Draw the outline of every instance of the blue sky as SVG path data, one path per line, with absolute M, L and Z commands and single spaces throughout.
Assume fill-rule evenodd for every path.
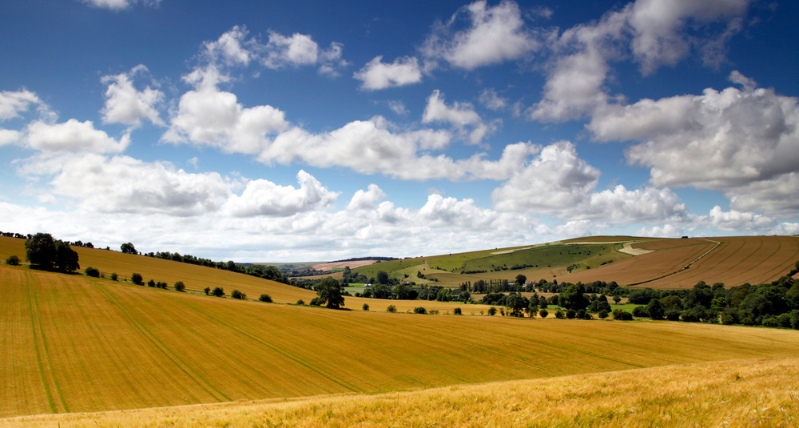
M 670 237 L 799 233 L 799 56 L 796 3 L 740 0 L 597 2 L 284 2 L 145 0 L 34 0 L 0 4 L 0 230 L 26 233 L 49 232 L 62 239 L 87 241 L 114 248 L 130 240 L 140 251 L 168 251 L 242 262 L 328 260 L 373 255 L 405 257 L 520 245 L 588 235 L 623 234 Z

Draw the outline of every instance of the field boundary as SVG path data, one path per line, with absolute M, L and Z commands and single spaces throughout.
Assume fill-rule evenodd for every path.
M 689 263 L 679 270 L 675 271 L 659 277 L 636 283 L 628 284 L 628 286 L 635 286 L 644 284 L 656 281 L 670 276 L 675 275 L 688 269 L 693 265 L 719 247 L 722 243 L 718 241 L 714 241 L 709 239 L 703 239 L 706 241 L 711 242 L 716 244 L 715 246 L 704 253 Z

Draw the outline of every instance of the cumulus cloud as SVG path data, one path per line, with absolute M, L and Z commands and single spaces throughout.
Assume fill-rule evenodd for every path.
M 716 229 L 724 231 L 761 230 L 768 228 L 774 225 L 774 220 L 764 215 L 747 212 L 741 212 L 734 210 L 724 212 L 719 206 L 715 206 L 710 212 L 708 217 L 701 219 L 707 222 L 711 226 Z
M 20 113 L 25 112 L 33 105 L 46 109 L 46 106 L 35 93 L 24 89 L 17 91 L 4 91 L 0 92 L 0 122 L 14 118 L 20 117 Z
M 170 129 L 161 137 L 163 141 L 175 143 L 189 142 L 195 144 L 216 147 L 228 152 L 256 154 L 270 141 L 268 137 L 289 127 L 283 112 L 269 105 L 265 105 L 246 108 L 239 104 L 235 95 L 229 92 L 220 91 L 216 85 L 225 79 L 214 67 L 203 70 L 197 70 L 183 79 L 195 85 L 195 89 L 184 94 L 181 98 L 176 112 L 171 119 Z
M 442 59 L 455 67 L 471 70 L 479 67 L 518 59 L 538 49 L 541 45 L 536 36 L 526 29 L 518 5 L 512 1 L 504 0 L 498 5 L 489 8 L 486 1 L 478 1 L 465 6 L 455 13 L 447 23 L 439 23 L 423 45 L 422 52 L 426 57 L 433 60 Z M 458 30 L 464 20 L 468 22 L 467 28 Z
M 255 55 L 252 50 L 255 43 L 253 39 L 248 40 L 246 39 L 248 32 L 245 26 L 234 26 L 232 29 L 224 33 L 215 41 L 208 41 L 203 43 L 204 53 L 208 60 L 214 63 L 219 63 L 227 65 L 240 65 L 247 66 Z
M 587 204 L 576 209 L 582 209 L 583 213 L 577 217 L 598 219 L 618 223 L 636 223 L 643 222 L 648 223 L 666 221 L 679 221 L 688 219 L 690 215 L 688 209 L 685 204 L 679 201 L 679 196 L 668 188 L 661 189 L 650 187 L 628 191 L 623 185 L 617 185 L 613 189 L 591 194 Z
M 347 207 L 347 210 L 374 209 L 375 207 L 374 203 L 383 199 L 387 196 L 376 184 L 369 184 L 368 188 L 366 191 L 359 189 L 353 196 Z
M 54 156 L 37 156 L 24 161 L 20 171 L 23 175 L 53 175 L 50 185 L 54 194 L 77 199 L 82 208 L 93 212 L 150 214 L 157 213 L 179 216 L 191 216 L 216 211 L 227 198 L 234 183 L 215 173 L 192 174 L 176 168 L 168 162 L 147 163 L 124 155 L 110 157 L 94 153 L 64 154 Z
M 0 128 L 0 146 L 17 143 L 21 141 L 23 135 L 20 131 L 10 130 Z
M 74 119 L 69 119 L 66 123 L 52 124 L 39 120 L 35 121 L 28 125 L 25 141 L 29 147 L 45 152 L 58 152 L 79 151 L 99 153 L 116 153 L 124 151 L 130 143 L 130 137 L 127 133 L 117 140 L 109 136 L 105 131 L 95 129 L 92 121 L 80 122 Z
M 160 117 L 156 107 L 164 101 L 164 93 L 148 86 L 140 92 L 134 87 L 132 79 L 139 75 L 149 73 L 145 65 L 138 65 L 128 73 L 105 76 L 100 80 L 109 86 L 105 94 L 106 100 L 102 113 L 104 123 L 120 123 L 138 127 L 144 118 L 157 125 L 164 126 L 165 124 Z
M 363 68 L 354 74 L 354 78 L 362 81 L 361 88 L 367 90 L 377 90 L 413 84 L 420 82 L 422 78 L 422 72 L 419 66 L 417 58 L 413 57 L 404 57 L 395 59 L 393 63 L 382 63 L 382 56 L 377 56 L 363 67 Z
M 264 66 L 271 69 L 276 69 L 288 66 L 296 67 L 320 64 L 319 72 L 323 74 L 334 75 L 338 74 L 337 70 L 347 65 L 342 56 L 343 45 L 333 41 L 328 49 L 321 50 L 316 42 L 308 35 L 296 33 L 289 37 L 270 31 L 268 43 L 262 47 L 261 61 Z
M 508 103 L 507 99 L 498 96 L 497 92 L 493 88 L 489 88 L 483 90 L 480 95 L 479 100 L 481 104 L 490 109 L 497 111 L 505 109 L 507 107 Z
M 402 101 L 398 100 L 389 100 L 388 103 L 389 108 L 395 113 L 402 116 L 406 115 L 409 113 L 405 106 L 405 105 Z
M 296 176 L 301 188 L 296 188 L 292 186 L 281 186 L 269 181 L 261 179 L 248 182 L 241 196 L 233 195 L 228 201 L 226 207 L 231 216 L 238 217 L 269 216 L 282 217 L 290 216 L 300 212 L 326 207 L 334 201 L 340 193 L 328 191 L 316 178 L 301 169 Z
M 479 144 L 485 136 L 496 129 L 496 124 L 485 124 L 480 117 L 475 111 L 473 106 L 469 103 L 464 103 L 454 102 L 452 106 L 447 106 L 442 95 L 438 90 L 434 90 L 429 98 L 423 114 L 422 123 L 441 122 L 448 122 L 462 133 L 466 133 L 467 126 L 471 130 L 468 134 L 468 141 L 473 144 Z
M 652 237 L 667 238 L 675 238 L 679 237 L 684 236 L 683 228 L 669 224 L 661 226 L 655 226 L 651 228 L 641 228 L 636 232 L 636 236 Z
M 124 10 L 140 2 L 136 0 L 82 0 L 82 1 L 95 7 L 117 11 Z M 162 0 L 142 0 L 141 3 L 147 6 L 153 7 L 157 7 Z
M 723 191 L 731 200 L 733 207 L 745 211 L 762 209 L 799 212 L 799 206 L 791 201 L 799 188 L 797 176 L 799 160 L 799 109 L 797 98 L 778 95 L 774 90 L 753 87 L 754 81 L 734 71 L 729 78 L 742 85 L 742 89 L 730 87 L 720 91 L 706 89 L 702 95 L 686 95 L 653 100 L 645 99 L 630 105 L 608 105 L 598 110 L 587 127 L 599 141 L 626 140 L 643 141 L 627 149 L 626 156 L 630 163 L 651 167 L 651 183 L 657 186 L 685 186 Z

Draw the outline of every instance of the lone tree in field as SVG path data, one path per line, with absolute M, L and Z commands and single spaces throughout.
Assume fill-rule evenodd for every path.
M 78 255 L 66 242 L 54 240 L 50 234 L 38 233 L 25 241 L 26 253 L 27 259 L 35 266 L 46 269 L 51 269 L 56 268 L 65 272 L 70 272 L 79 269 Z
M 129 254 L 138 254 L 138 253 L 133 244 L 129 242 L 130 243 L 125 243 L 121 245 L 121 249 L 122 253 Z
M 318 295 L 318 305 L 325 305 L 329 308 L 338 309 L 342 306 L 344 306 L 344 299 L 339 281 L 333 278 L 327 277 L 316 286 L 316 290 Z
M 18 266 L 20 263 L 19 257 L 15 255 L 10 255 L 6 260 L 6 264 L 14 266 Z

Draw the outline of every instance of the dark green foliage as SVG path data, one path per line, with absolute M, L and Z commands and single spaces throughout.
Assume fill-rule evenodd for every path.
M 14 255 L 10 255 L 6 260 L 6 264 L 14 266 L 18 266 L 20 264 L 20 260 L 18 256 Z
M 269 294 L 261 294 L 259 298 L 260 303 L 261 302 L 265 302 L 269 303 L 274 302 Z M 297 304 L 304 305 L 304 301 L 301 300 L 297 302 Z
M 116 272 L 112 273 L 110 277 L 112 279 L 110 280 L 116 281 L 118 280 L 118 276 Z
M 64 272 L 71 272 L 80 269 L 79 262 L 79 255 L 72 249 L 68 243 L 59 240 L 56 243 L 56 252 L 55 267 Z
M 626 321 L 633 320 L 633 316 L 631 313 L 617 309 L 613 311 L 613 315 L 614 319 L 618 320 L 622 320 Z
M 185 286 L 183 282 L 181 281 L 177 281 L 174 285 L 175 290 L 181 292 L 185 291 Z
M 378 271 L 377 274 L 377 283 L 380 284 L 388 284 L 389 282 L 389 278 L 387 272 L 383 271 Z
M 664 319 L 665 313 L 665 308 L 659 299 L 655 298 L 650 301 L 646 308 L 647 312 L 651 319 L 656 320 L 660 320 Z
M 456 307 L 454 310 L 454 314 L 457 315 L 462 315 L 462 311 L 460 307 Z
M 565 319 L 566 315 L 563 311 L 559 310 L 557 310 L 555 314 L 555 317 L 558 319 Z
M 364 303 L 362 307 L 363 311 L 369 311 L 370 308 L 368 304 L 366 303 Z
M 665 314 L 666 319 L 670 321 L 679 321 L 680 317 L 680 312 L 678 311 L 672 310 L 668 310 Z
M 798 330 L 799 330 L 799 310 L 795 310 L 790 313 L 790 323 L 792 328 Z
M 668 310 L 675 311 L 679 311 L 683 310 L 682 301 L 679 296 L 675 295 L 671 295 L 660 299 L 661 302 L 668 312 Z
M 509 315 L 519 317 L 523 315 L 523 310 L 529 307 L 529 303 L 528 299 L 523 296 L 519 295 L 515 293 L 510 293 L 507 298 L 505 304 L 509 311 Z
M 338 280 L 328 277 L 324 279 L 315 287 L 318 295 L 319 306 L 326 305 L 328 308 L 337 309 L 344 305 L 344 298 L 342 295 L 341 285 Z
M 609 316 L 609 312 L 605 310 L 601 310 L 598 314 L 598 317 L 601 319 L 605 319 Z
M 131 282 L 132 282 L 137 285 L 143 285 L 143 279 L 141 274 L 137 273 L 133 273 L 131 276 Z
M 212 295 L 217 297 L 221 297 L 225 295 L 223 288 L 219 287 L 215 287 L 211 292 Z
M 573 309 L 568 309 L 566 312 L 566 318 L 570 319 L 574 319 L 576 317 L 577 313 L 578 312 Z
M 152 279 L 147 282 L 147 286 L 151 287 L 155 287 L 156 284 L 154 280 Z
M 516 276 L 516 281 L 517 285 L 522 286 L 526 283 L 527 279 L 525 275 L 520 274 Z
M 426 314 L 427 312 L 425 308 L 423 307 L 415 307 L 413 311 L 416 314 Z
M 493 306 L 488 309 L 488 314 L 489 316 L 493 316 L 497 313 L 497 309 Z
M 572 284 L 559 294 L 559 306 L 577 311 L 578 310 L 588 308 L 589 302 L 578 285 Z
M 88 267 L 85 269 L 85 273 L 87 276 L 94 277 L 99 277 L 100 273 L 99 270 L 93 267 Z
M 539 316 L 542 318 L 546 318 L 549 314 L 549 312 L 545 309 L 541 309 L 539 312 Z
M 237 290 L 235 288 L 231 294 L 231 297 L 235 299 L 244 300 L 246 299 L 246 294 Z
M 208 295 L 209 295 L 211 290 L 210 287 L 206 287 L 204 290 L 205 294 Z
M 51 269 L 54 267 L 56 256 L 56 248 L 54 239 L 50 234 L 38 233 L 31 238 L 26 240 L 25 244 L 27 260 L 34 266 L 47 269 Z
M 303 299 L 300 299 L 294 304 L 299 305 L 305 305 L 305 303 Z M 270 297 L 267 295 L 266 295 L 269 299 L 270 303 L 271 301 L 271 297 Z
M 129 242 L 130 243 L 125 243 L 121 245 L 121 252 L 127 254 L 138 254 L 138 253 L 133 244 Z
M 644 317 L 648 317 L 649 315 L 646 309 L 646 307 L 642 306 L 638 306 L 633 309 L 632 315 L 639 318 Z
M 391 313 L 395 313 L 397 310 L 395 306 L 394 305 L 390 305 L 387 307 L 387 311 Z

